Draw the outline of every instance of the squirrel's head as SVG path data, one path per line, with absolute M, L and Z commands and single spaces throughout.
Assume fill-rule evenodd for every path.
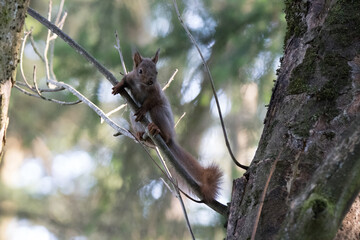
M 134 62 L 134 67 L 133 71 L 136 71 L 136 75 L 140 78 L 142 83 L 144 83 L 148 85 L 152 85 L 156 82 L 157 76 L 156 63 L 158 62 L 159 54 L 160 49 L 158 49 L 154 56 L 151 58 L 143 58 L 138 51 L 136 51 L 133 58 Z

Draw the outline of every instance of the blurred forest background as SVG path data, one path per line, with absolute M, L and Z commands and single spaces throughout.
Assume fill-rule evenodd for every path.
M 64 106 L 27 96 L 13 88 L 11 99 L 10 117 L 5 156 L 1 163 L 0 212 L 0 239 L 52 239 L 190 239 L 179 204 L 160 179 L 161 174 L 140 146 L 126 137 L 113 137 L 114 132 L 107 124 L 101 124 L 98 116 L 84 104 Z M 172 1 L 156 0 L 73 0 L 65 2 L 64 8 L 68 15 L 63 30 L 84 47 L 120 79 L 122 70 L 115 44 L 114 31 L 118 31 L 127 68 L 132 69 L 132 50 L 136 48 L 145 56 L 152 56 L 160 47 L 159 80 L 163 86 L 177 68 L 179 72 L 166 92 L 173 110 L 175 121 L 186 111 L 185 116 L 176 128 L 179 142 L 204 164 L 216 162 L 225 173 L 221 195 L 218 200 L 225 204 L 230 201 L 232 180 L 241 176 L 243 171 L 234 165 L 226 149 L 209 82 L 203 70 L 200 58 L 177 19 Z M 178 2 L 183 18 L 200 45 L 210 67 L 220 99 L 231 144 L 238 160 L 243 164 L 249 164 L 254 154 L 262 129 L 263 121 L 282 52 L 284 32 L 286 27 L 282 1 L 248 0 L 184 0 Z M 120 96 L 111 96 L 111 84 L 76 52 L 58 38 L 55 45 L 54 68 L 58 80 L 71 84 L 107 113 L 124 102 Z M 205 206 L 186 201 L 189 217 L 197 239 L 222 239 L 225 235 L 225 219 Z M 33 65 L 37 65 L 39 82 L 44 76 L 43 65 L 28 42 L 24 54 L 24 68 L 27 76 L 31 79 Z M 47 30 L 28 15 L 25 25 L 33 30 L 36 46 L 43 52 Z M 43 16 L 47 16 L 48 0 L 32 0 L 30 6 Z M 127 128 L 128 110 L 123 110 L 111 116 L 116 121 Z M 52 98 L 70 101 L 77 100 L 70 92 L 46 95 Z M 59 0 L 53 0 L 53 17 L 59 7 Z

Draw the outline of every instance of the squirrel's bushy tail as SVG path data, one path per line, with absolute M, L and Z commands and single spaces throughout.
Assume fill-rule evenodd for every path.
M 220 187 L 221 180 L 222 176 L 222 172 L 220 171 L 219 167 L 214 164 L 204 168 L 194 157 L 174 141 L 171 141 L 168 145 L 172 152 L 187 172 L 189 174 L 193 177 L 193 179 L 197 181 L 200 187 L 201 192 L 205 201 L 208 202 L 215 199 L 217 197 Z M 180 186 L 183 185 L 184 180 L 178 179 Z M 182 176 L 178 172 L 175 176 Z
M 214 164 L 211 164 L 211 165 L 205 168 L 204 169 L 202 177 L 201 186 L 201 190 L 205 201 L 210 201 L 215 199 L 218 195 L 220 189 L 220 185 L 222 178 L 222 173 L 218 166 Z

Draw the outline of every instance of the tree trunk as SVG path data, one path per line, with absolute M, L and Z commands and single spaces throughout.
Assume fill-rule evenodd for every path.
M 265 121 L 264 130 L 255 156 L 247 173 L 241 178 L 234 182 L 233 192 L 227 231 L 227 239 L 250 239 L 256 226 L 255 239 L 314 239 L 325 240 L 334 238 L 342 221 L 360 190 L 360 30 L 360 1 L 340 0 L 331 0 L 295 1 L 285 0 L 285 10 L 288 27 L 285 41 L 284 54 Z M 269 180 L 268 189 L 264 187 Z M 266 192 L 264 200 L 261 195 Z M 275 171 L 270 174 L 271 167 Z M 257 221 L 258 213 L 261 218 Z
M 0 0 L 0 142 L 0 159 L 3 154 L 3 150 L 6 140 L 6 132 L 9 121 L 8 114 L 8 110 L 10 99 L 11 90 L 15 80 L 16 72 L 16 68 L 18 61 L 18 55 L 22 32 L 23 27 L 29 0 Z

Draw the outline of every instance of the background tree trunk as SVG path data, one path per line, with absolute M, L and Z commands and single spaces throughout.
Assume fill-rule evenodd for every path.
M 245 176 L 235 181 L 227 230 L 227 239 L 250 239 L 255 225 L 257 226 L 256 239 L 333 239 L 343 219 L 359 192 L 360 184 L 360 51 L 360 1 L 331 1 L 320 0 L 308 1 L 294 1 L 286 0 L 286 18 L 288 26 L 285 42 L 284 53 L 265 122 L 264 130 L 255 156 Z M 276 167 L 267 189 L 259 221 L 255 221 L 262 201 L 261 197 L 272 167 Z
M 11 90 L 15 80 L 17 63 L 19 58 L 18 56 L 24 22 L 29 2 L 29 0 L 0 0 L 0 137 L 1 141 L 0 146 L 0 158 L 3 154 L 3 150 L 6 140 L 6 132 L 9 121 L 8 114 L 8 110 L 10 99 Z

